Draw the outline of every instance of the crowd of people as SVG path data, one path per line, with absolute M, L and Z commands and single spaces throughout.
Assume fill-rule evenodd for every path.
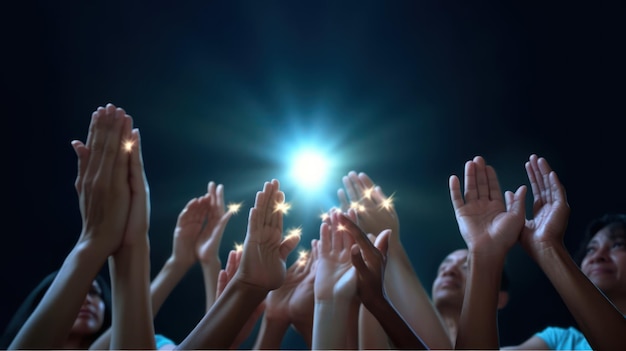
M 260 320 L 253 349 L 279 349 L 289 327 L 295 328 L 310 349 L 485 349 L 626 350 L 626 214 L 609 212 L 589 223 L 579 258 L 569 253 L 563 242 L 570 212 L 564 187 L 546 159 L 532 153 L 525 165 L 533 200 L 532 213 L 525 213 L 526 184 L 513 191 L 502 191 L 495 169 L 480 155 L 466 162 L 463 178 L 453 174 L 449 180 L 450 197 L 461 236 L 467 246 L 449 253 L 441 263 L 429 294 L 416 274 L 400 236 L 399 218 L 382 189 L 365 173 L 350 172 L 342 178 L 344 188 L 338 190 L 338 204 L 321 219 L 319 237 L 311 241 L 309 254 L 286 266 L 287 256 L 299 245 L 299 235 L 284 235 L 282 206 L 286 198 L 276 178 L 262 183 L 249 212 L 246 236 L 241 250 L 231 250 L 223 266 L 219 256 L 220 241 L 233 212 L 226 210 L 223 185 L 209 182 L 206 194 L 190 200 L 177 217 L 171 255 L 154 279 L 150 279 L 149 235 L 150 193 L 142 158 L 140 133 L 125 110 L 110 104 L 93 111 L 86 141 L 72 141 L 78 160 L 78 172 L 75 183 L 82 220 L 82 232 L 61 266 L 47 277 L 28 295 L 3 332 L 0 347 L 9 349 L 238 349 Z M 509 280 L 504 265 L 507 253 L 518 242 L 543 271 L 561 297 L 577 324 L 568 328 L 547 326 L 519 345 L 501 345 L 498 336 L 498 311 L 508 303 Z M 204 316 L 179 344 L 154 330 L 153 319 L 170 293 L 196 262 L 201 265 L 206 296 Z M 111 274 L 108 280 L 98 274 L 106 263 Z

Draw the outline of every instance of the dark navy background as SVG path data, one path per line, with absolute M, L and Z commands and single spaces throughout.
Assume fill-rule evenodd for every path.
M 202 195 L 209 179 L 225 185 L 226 201 L 245 202 L 242 211 L 231 220 L 222 243 L 222 262 L 234 243 L 243 241 L 248 209 L 265 180 L 279 178 L 294 208 L 285 219 L 285 227 L 303 226 L 302 249 L 319 233 L 318 213 L 334 204 L 340 176 L 352 170 L 365 171 L 389 194 L 394 193 L 401 224 L 401 238 L 428 292 L 439 263 L 448 252 L 463 246 L 450 203 L 447 182 L 451 174 L 462 175 L 464 162 L 479 153 L 496 168 L 504 190 L 528 183 L 523 165 L 532 152 L 546 157 L 565 184 L 572 212 L 565 243 L 574 251 L 587 221 L 606 211 L 626 211 L 624 119 L 625 3 L 617 1 L 572 2 L 352 1 L 188 1 L 184 2 L 94 1 L 25 1 L 4 6 L 2 25 L 3 130 L 6 136 L 3 156 L 5 225 L 1 274 L 0 325 L 2 329 L 28 292 L 49 272 L 59 267 L 79 235 L 81 224 L 73 185 L 77 164 L 69 141 L 85 138 L 92 110 L 109 102 L 125 108 L 141 131 L 145 163 L 152 199 L 151 240 L 154 277 L 169 255 L 177 214 L 191 197 Z M 513 249 L 507 263 L 512 282 L 510 304 L 499 314 L 502 345 L 518 344 L 547 325 L 571 325 L 574 321 L 541 271 L 518 246 Z M 176 289 L 155 318 L 156 331 L 180 342 L 204 314 L 204 294 L 200 268 L 195 266 Z M 327 186 L 312 196 L 297 190 L 284 175 L 285 154 L 308 137 L 341 159 Z M 305 348 L 299 336 L 291 330 L 282 344 L 286 348 Z

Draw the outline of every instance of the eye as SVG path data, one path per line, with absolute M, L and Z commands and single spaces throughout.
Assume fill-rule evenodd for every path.
M 88 293 L 90 296 L 94 296 L 101 297 L 101 295 L 100 291 L 92 287 L 89 291 Z
M 591 253 L 595 252 L 596 248 L 592 246 L 588 246 L 585 251 L 586 255 L 593 254 Z
M 625 242 L 623 241 L 615 241 L 612 246 L 612 248 L 624 248 L 625 246 Z

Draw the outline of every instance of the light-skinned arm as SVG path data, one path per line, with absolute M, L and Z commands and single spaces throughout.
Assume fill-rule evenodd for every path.
M 399 220 L 393 204 L 393 196 L 386 196 L 381 187 L 376 185 L 366 173 L 352 171 L 342 178 L 345 189 L 338 189 L 338 195 L 342 209 L 345 213 L 350 208 L 357 210 L 357 224 L 367 233 L 377 235 L 386 229 L 391 229 L 389 244 L 388 260 L 386 265 L 385 286 L 389 299 L 416 333 L 423 336 L 423 341 L 430 347 L 438 349 L 453 349 L 451 343 L 441 318 L 415 271 L 400 238 L 400 227 Z M 364 313 L 360 318 L 361 329 L 359 333 L 362 343 L 360 348 L 388 348 L 387 337 L 382 335 L 382 327 L 374 325 L 372 317 Z
M 255 205 L 250 211 L 247 234 L 243 246 L 243 251 L 240 265 L 235 275 L 225 288 L 223 292 L 198 324 L 184 340 L 178 345 L 177 349 L 201 349 L 212 348 L 225 349 L 231 346 L 242 328 L 258 306 L 265 298 L 270 291 L 280 287 L 285 279 L 286 271 L 286 257 L 297 245 L 299 241 L 299 236 L 282 237 L 283 223 L 283 212 L 276 206 L 285 202 L 284 194 L 279 188 L 279 183 L 276 179 L 265 183 L 262 191 L 258 192 L 255 201 Z

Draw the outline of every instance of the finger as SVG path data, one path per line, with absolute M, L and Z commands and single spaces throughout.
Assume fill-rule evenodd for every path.
M 224 196 L 224 187 L 222 184 L 218 184 L 216 190 L 216 204 L 219 209 L 223 211 L 224 211 L 225 207 Z
M 351 248 L 351 261 L 353 265 L 359 274 L 360 275 L 364 275 L 369 273 L 369 269 L 363 259 L 360 247 L 358 244 L 354 244 Z
M 148 184 L 143 161 L 140 134 L 138 129 L 134 129 L 132 132 L 131 141 L 136 150 L 130 153 L 130 179 L 131 189 L 135 197 L 138 196 L 144 199 L 148 197 Z
M 381 254 L 385 257 L 387 256 L 388 249 L 389 243 L 389 239 L 391 234 L 391 230 L 385 230 L 379 234 L 376 238 L 375 246 Z
M 330 225 L 327 223 L 322 223 L 320 227 L 320 239 L 318 243 L 318 254 L 322 257 L 327 256 L 332 249 Z
M 552 170 L 547 161 L 541 156 L 537 161 L 537 166 L 541 173 L 546 196 L 545 200 L 548 202 L 552 202 L 554 201 L 552 197 L 551 190 L 550 174 Z
M 464 196 L 465 202 L 475 201 L 479 197 L 478 192 L 476 174 L 476 164 L 472 161 L 468 161 L 465 163 L 464 178 L 465 188 L 464 192 Z
M 373 245 L 367 237 L 366 233 L 356 224 L 343 214 L 339 216 L 340 222 L 353 237 L 355 241 L 362 249 L 368 247 L 373 249 Z
M 490 194 L 489 191 L 489 187 L 486 164 L 484 158 L 480 156 L 474 156 L 473 162 L 476 168 L 475 175 L 476 184 L 477 192 L 477 196 L 480 200 L 480 198 L 489 198 Z
M 488 198 L 491 200 L 495 200 L 504 202 L 503 196 L 497 176 L 495 169 L 491 166 L 487 165 L 485 168 L 487 180 L 488 192 Z
M 348 197 L 348 203 L 350 203 L 354 201 L 358 201 L 358 199 L 354 186 L 353 186 L 350 178 L 350 174 L 355 172 L 354 171 L 350 171 L 347 175 L 342 177 L 342 181 L 344 185 L 346 193 L 347 193 Z
M 227 284 L 229 279 L 228 275 L 224 269 L 221 269 L 218 274 L 216 290 L 216 299 L 221 295 Z
M 127 169 L 128 171 L 129 153 L 122 149 L 124 137 L 129 138 L 132 127 L 132 119 L 126 117 L 124 110 L 120 108 L 113 108 L 112 113 L 112 123 L 106 124 L 107 132 L 107 137 L 102 148 L 104 153 L 101 163 L 101 170 L 102 174 L 113 174 L 114 169 L 120 171 L 115 173 L 119 180 L 126 180 L 128 176 Z M 107 111 L 112 109 L 107 105 Z
M 529 160 L 528 162 L 525 163 L 525 167 L 526 171 L 531 187 L 531 189 L 533 197 L 533 202 L 536 202 L 540 200 L 541 196 L 539 187 L 536 178 L 532 164 Z M 531 159 L 532 161 L 532 157 L 535 155 L 531 155 Z
M 464 202 L 460 187 L 460 180 L 456 175 L 452 175 L 449 179 L 450 198 L 455 212 L 464 205 Z
M 507 211 L 519 214 L 521 214 L 524 219 L 525 217 L 525 200 L 527 189 L 526 185 L 521 185 L 513 195 L 511 192 L 510 199 L 510 203 L 511 204 L 507 203 Z
M 77 140 L 73 140 L 71 143 L 77 157 L 77 175 L 74 186 L 77 192 L 80 193 L 82 192 L 82 183 L 84 179 L 84 175 L 88 164 L 89 156 L 89 151 L 81 141 Z
M 281 243 L 279 249 L 279 253 L 282 260 L 286 260 L 287 256 L 296 248 L 300 241 L 300 236 L 298 235 L 290 235 L 285 238 Z
M 283 211 L 277 210 L 272 210 L 272 215 L 270 224 L 271 226 L 279 229 L 278 233 L 279 232 L 282 233 L 283 227 L 283 220 L 284 216 Z M 275 194 L 275 202 L 276 204 L 280 204 L 285 203 L 285 196 L 284 192 L 278 190 Z

